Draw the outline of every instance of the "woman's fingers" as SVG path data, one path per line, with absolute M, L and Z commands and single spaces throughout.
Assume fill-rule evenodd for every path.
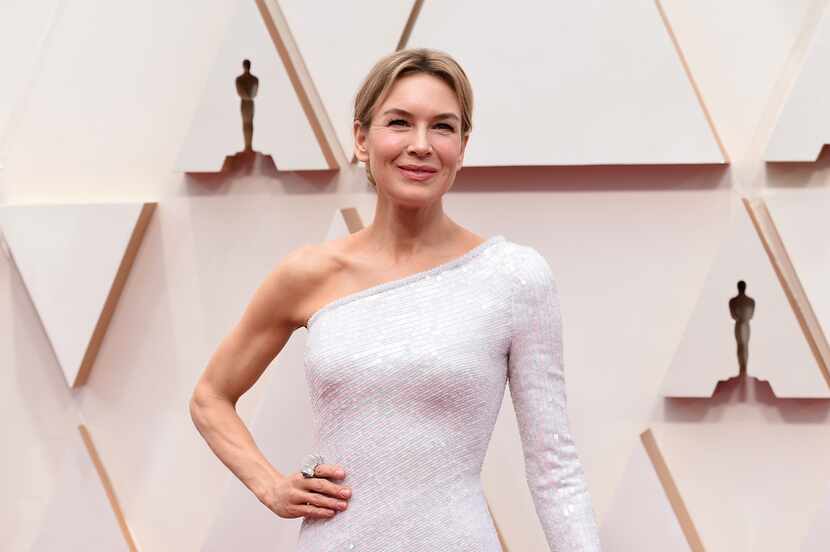
M 318 464 L 314 472 L 315 477 L 320 477 L 330 479 L 343 479 L 345 476 L 345 470 L 341 466 L 332 464 Z
M 348 506 L 347 500 L 351 497 L 351 490 L 348 486 L 336 484 L 328 479 L 341 480 L 345 478 L 345 471 L 341 466 L 332 464 L 319 464 L 315 469 L 313 478 L 305 478 L 298 472 L 295 482 L 294 510 L 297 516 L 303 516 L 311 518 L 330 518 L 340 511 L 346 510 Z
M 305 481 L 304 487 L 307 491 L 304 493 L 304 500 L 314 505 L 341 511 L 347 509 L 347 501 L 351 494 L 348 488 L 331 482 L 327 480 L 318 478 L 312 478 Z
M 334 497 L 346 499 L 350 498 L 351 494 L 351 490 L 348 486 L 340 485 L 319 477 L 305 479 L 302 483 L 302 487 L 307 491 L 313 492 Z
M 309 505 L 324 509 L 335 511 L 342 511 L 347 509 L 348 505 L 346 500 L 337 499 L 326 495 L 313 492 L 307 492 L 301 494 L 301 500 Z
M 309 504 L 302 503 L 304 504 L 295 505 L 294 509 L 296 513 L 295 517 L 320 518 L 330 518 L 335 515 L 335 511 L 327 508 L 322 508 Z

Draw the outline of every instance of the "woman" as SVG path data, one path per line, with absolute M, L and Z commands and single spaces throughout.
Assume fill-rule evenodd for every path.
M 442 201 L 460 169 L 471 129 L 472 91 L 464 71 L 445 53 L 427 49 L 402 50 L 380 60 L 366 78 L 355 99 L 354 149 L 377 193 L 376 212 L 371 225 L 342 239 L 299 248 L 284 258 L 255 293 L 239 324 L 219 345 L 194 391 L 190 407 L 195 424 L 214 452 L 265 505 L 282 518 L 303 517 L 297 551 L 326 552 L 332 550 L 494 552 L 502 550 L 481 489 L 480 470 L 508 382 L 521 434 L 528 484 L 551 551 L 594 552 L 600 550 L 595 520 L 580 461 L 568 427 L 558 296 L 549 265 L 537 250 L 497 235 L 485 239 L 452 221 L 443 211 Z M 280 474 L 260 452 L 233 408 L 300 325 L 308 328 L 305 367 L 315 418 L 315 452 L 322 455 L 303 472 Z

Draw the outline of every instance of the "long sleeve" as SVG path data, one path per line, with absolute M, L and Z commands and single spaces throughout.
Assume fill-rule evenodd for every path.
M 564 371 L 562 360 L 562 334 L 559 296 L 549 263 L 537 250 L 529 246 L 522 246 L 515 265 L 515 283 L 512 299 L 512 331 L 508 361 L 508 382 L 517 418 L 524 455 L 526 477 L 537 514 L 552 552 L 601 552 L 599 534 L 589 492 L 576 446 L 569 429 Z

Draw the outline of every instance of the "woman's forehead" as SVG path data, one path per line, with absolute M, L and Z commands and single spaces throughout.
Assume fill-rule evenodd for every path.
M 379 107 L 379 113 L 383 114 L 390 110 L 397 110 L 396 114 L 407 114 L 435 116 L 453 114 L 458 117 L 460 113 L 460 108 L 458 100 L 452 89 L 439 78 L 425 74 L 400 77 L 393 85 L 386 97 Z

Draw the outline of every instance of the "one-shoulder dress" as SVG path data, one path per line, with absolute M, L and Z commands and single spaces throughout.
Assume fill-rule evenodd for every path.
M 314 418 L 315 451 L 328 463 L 343 465 L 347 476 L 340 482 L 353 488 L 348 509 L 326 519 L 303 518 L 298 537 L 296 552 L 502 552 L 498 536 L 483 493 L 480 472 L 507 384 L 513 401 L 523 449 L 525 474 L 537 515 L 552 552 L 600 552 L 600 544 L 595 517 L 579 455 L 569 429 L 562 358 L 560 302 L 549 262 L 532 246 L 515 243 L 500 235 L 492 236 L 464 254 L 435 267 L 343 296 L 317 310 L 308 321 L 304 365 Z

